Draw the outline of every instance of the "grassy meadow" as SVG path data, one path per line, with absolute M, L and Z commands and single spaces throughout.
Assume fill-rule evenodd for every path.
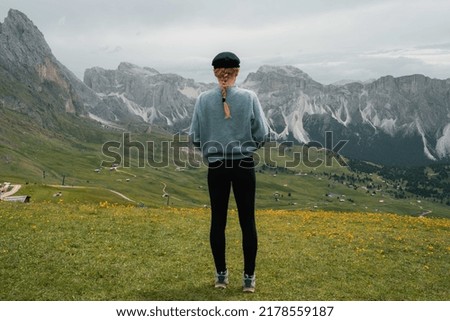
M 259 232 L 259 249 L 257 261 L 257 292 L 250 295 L 241 293 L 242 258 L 240 233 L 236 212 L 231 209 L 227 231 L 227 251 L 230 274 L 230 286 L 224 290 L 213 289 L 213 268 L 208 239 L 209 210 L 200 208 L 140 208 L 133 205 L 116 204 L 105 201 L 95 204 L 59 199 L 58 201 L 34 202 L 27 204 L 0 202 L 0 300 L 256 300 L 450 300 L 450 220 L 442 218 L 415 217 L 389 214 L 354 212 L 334 212 L 319 210 L 260 210 L 256 213 Z
M 392 197 L 392 184 L 375 175 L 360 177 L 357 183 L 351 181 L 356 174 L 334 162 L 327 167 L 324 151 L 312 149 L 308 155 L 319 166 L 309 166 L 303 162 L 287 167 L 304 151 L 298 145 L 269 155 L 263 148 L 258 156 L 270 165 L 257 167 L 257 222 L 259 230 L 259 252 L 257 262 L 257 292 L 252 295 L 241 294 L 242 253 L 241 239 L 233 196 L 230 200 L 230 215 L 227 231 L 230 286 L 224 292 L 213 288 L 213 265 L 208 241 L 209 219 L 209 201 L 206 183 L 206 168 L 180 168 L 169 155 L 171 163 L 167 166 L 138 166 L 139 162 L 160 157 L 162 142 L 170 140 L 170 136 L 162 131 L 132 136 L 133 141 L 153 141 L 157 149 L 143 154 L 133 150 L 130 155 L 130 166 L 113 169 L 101 162 L 110 159 L 101 153 L 102 142 L 121 140 L 120 132 L 100 132 L 84 130 L 85 140 L 81 140 L 76 126 L 67 125 L 71 134 L 50 134 L 37 127 L 27 132 L 21 130 L 27 123 L 13 123 L 11 115 L 4 111 L 14 125 L 1 127 L 0 132 L 10 138 L 0 143 L 0 181 L 23 185 L 17 195 L 31 195 L 31 203 L 21 204 L 0 201 L 0 300 L 323 300 L 450 300 L 450 214 L 447 205 L 410 195 L 405 200 Z
M 126 167 L 120 166 L 114 171 L 107 165 L 101 166 L 103 161 L 112 161 L 102 153 L 100 144 L 88 143 L 62 142 L 57 139 L 48 139 L 38 143 L 31 137 L 24 137 L 27 147 L 26 152 L 16 148 L 0 145 L 0 183 L 4 181 L 22 185 L 19 195 L 29 194 L 33 202 L 54 202 L 60 200 L 53 197 L 54 193 L 62 192 L 64 200 L 70 202 L 98 203 L 104 201 L 126 205 L 131 204 L 155 208 L 168 205 L 179 208 L 195 208 L 208 206 L 209 202 L 206 180 L 206 169 L 204 165 L 197 167 L 180 167 L 170 158 L 168 166 L 149 166 L 148 159 L 160 160 L 160 150 L 138 154 L 133 150 L 134 154 L 129 156 L 130 166 Z M 257 172 L 257 199 L 258 207 L 264 209 L 299 210 L 312 210 L 393 213 L 418 216 L 426 212 L 428 216 L 450 218 L 449 206 L 411 195 L 406 199 L 397 199 L 392 196 L 392 186 L 381 177 L 365 175 L 379 189 L 368 191 L 364 183 L 360 183 L 357 187 L 346 181 L 337 181 L 331 175 L 351 177 L 356 175 L 347 167 L 340 166 L 334 159 L 330 167 L 326 165 L 324 151 L 311 150 L 308 156 L 321 165 L 312 167 L 303 161 L 298 162 L 295 167 L 285 168 L 295 158 L 294 153 L 302 154 L 301 147 L 295 147 L 289 152 L 285 152 L 282 158 L 277 152 L 269 154 L 265 148 L 260 151 Z M 152 134 L 151 138 L 159 147 L 168 137 L 161 134 Z M 132 137 L 133 141 L 145 142 L 150 137 L 140 136 Z M 117 133 L 109 139 L 119 141 L 121 136 Z M 275 167 L 263 167 L 267 163 L 274 163 Z M 185 161 L 188 156 L 182 154 L 181 161 Z M 171 197 L 164 198 L 165 193 Z M 138 166 L 140 162 L 145 166 Z

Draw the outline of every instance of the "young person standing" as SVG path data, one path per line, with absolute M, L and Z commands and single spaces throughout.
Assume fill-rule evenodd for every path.
M 255 191 L 256 185 L 253 154 L 264 142 L 268 137 L 269 129 L 259 101 L 255 93 L 248 90 L 242 89 L 235 85 L 240 66 L 240 59 L 232 52 L 222 52 L 215 56 L 212 62 L 214 73 L 218 81 L 217 87 L 203 93 L 197 98 L 190 130 L 191 140 L 195 146 L 201 148 L 204 157 L 208 164 L 208 174 L 207 178 L 211 207 L 210 243 L 215 265 L 215 288 L 225 288 L 228 284 L 228 273 L 225 251 L 226 246 L 225 233 L 230 192 L 232 188 L 236 202 L 242 235 L 242 242 L 244 258 L 243 285 L 243 292 L 255 292 L 255 265 L 258 245 L 255 218 Z

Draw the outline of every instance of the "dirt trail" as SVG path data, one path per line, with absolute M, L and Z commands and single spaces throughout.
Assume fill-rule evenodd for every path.
M 95 189 L 98 187 L 84 186 L 74 186 L 56 185 L 48 185 L 52 187 L 63 188 L 69 188 L 80 189 L 84 188 L 89 189 Z M 107 190 L 123 198 L 128 201 L 135 203 L 137 202 L 129 198 L 123 194 L 114 190 L 108 189 Z

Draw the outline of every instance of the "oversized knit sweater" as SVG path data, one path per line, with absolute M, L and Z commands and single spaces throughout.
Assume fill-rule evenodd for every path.
M 200 147 L 204 156 L 208 162 L 227 159 L 240 159 L 251 156 L 264 142 L 267 138 L 269 133 L 269 129 L 259 101 L 255 93 L 251 91 L 234 86 L 228 87 L 226 100 L 230 108 L 232 118 L 226 119 L 224 113 L 221 90 L 219 86 L 201 94 L 197 99 L 189 133 L 191 140 L 195 146 Z

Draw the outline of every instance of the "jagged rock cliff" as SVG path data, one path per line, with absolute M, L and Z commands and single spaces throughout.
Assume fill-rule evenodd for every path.
M 137 66 L 130 63 L 122 62 L 116 70 L 107 70 L 97 67 L 86 70 L 84 77 L 84 83 L 94 91 L 109 108 L 102 110 L 94 110 L 93 114 L 108 121 L 127 120 L 142 121 L 175 131 L 185 130 L 189 126 L 196 96 L 211 85 L 200 84 L 191 79 L 187 79 L 174 74 L 162 74 L 151 68 Z
M 49 117 L 53 113 L 67 113 L 86 118 L 89 110 L 93 108 L 99 108 L 104 103 L 71 72 L 55 58 L 43 35 L 28 17 L 19 11 L 11 9 L 4 21 L 0 26 L 0 84 L 3 92 L 0 98 L 0 106 L 22 112 L 32 116 L 34 122 L 38 123 L 47 128 L 57 128 L 55 117 Z

